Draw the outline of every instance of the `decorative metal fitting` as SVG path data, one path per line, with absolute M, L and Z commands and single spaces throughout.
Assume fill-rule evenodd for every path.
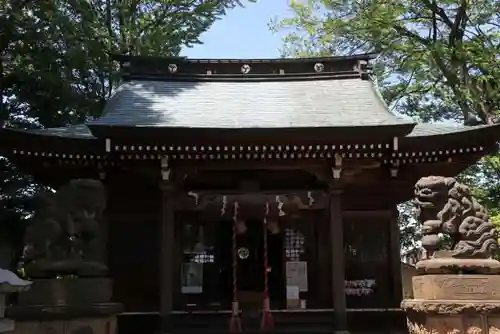
M 324 68 L 324 64 L 320 63 L 316 63 L 314 66 L 314 68 L 315 72 L 319 72 L 317 73 L 323 72 L 325 67 Z
M 178 66 L 175 64 L 169 64 L 168 67 L 168 71 L 173 74 L 177 72 L 178 70 Z
M 251 70 L 251 66 L 248 64 L 243 64 L 241 67 L 241 73 L 244 74 L 248 74 Z

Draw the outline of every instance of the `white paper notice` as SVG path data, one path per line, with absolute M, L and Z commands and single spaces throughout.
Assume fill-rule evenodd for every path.
M 286 289 L 286 299 L 289 300 L 299 300 L 299 287 L 297 286 L 287 286 Z
M 306 309 L 306 300 L 300 300 L 300 308 L 302 309 Z
M 181 288 L 181 292 L 185 294 L 199 294 L 203 292 L 203 264 L 199 263 L 190 262 L 188 263 L 183 263 L 181 273 L 181 281 L 182 285 Z
M 287 286 L 298 286 L 300 292 L 308 292 L 307 266 L 307 262 L 303 261 L 291 261 L 286 263 L 286 282 Z

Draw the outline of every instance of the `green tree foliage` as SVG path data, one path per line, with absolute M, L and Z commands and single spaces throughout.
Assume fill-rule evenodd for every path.
M 60 0 L 0 0 L 0 127 L 32 128 L 37 127 L 54 127 L 83 122 L 89 117 L 94 117 L 99 115 L 106 100 L 119 82 L 117 65 L 112 61 L 110 55 L 114 54 L 178 56 L 182 47 L 201 43 L 199 37 L 230 9 L 244 4 L 239 0 L 85 0 L 80 1 Z M 31 208 L 27 200 L 36 189 L 30 179 L 21 175 L 6 159 L 0 158 L 0 226 L 10 226 L 11 222 L 22 218 L 22 213 Z M 256 0 L 243 1 L 248 4 Z
M 461 175 L 462 181 L 472 187 L 474 194 L 489 210 L 493 222 L 500 232 L 500 155 L 496 155 L 485 158 L 477 164 Z
M 397 1 L 377 0 L 312 0 L 292 1 L 290 5 L 292 16 L 273 21 L 271 28 L 276 31 L 286 31 L 282 53 L 287 56 L 338 55 L 375 52 L 378 56 L 374 64 L 376 81 L 385 99 L 393 112 L 426 122 L 450 121 L 468 125 L 497 123 L 499 119 L 500 101 L 500 90 L 497 83 L 500 73 L 500 2 L 488 0 L 401 0 Z M 500 213 L 500 165 L 498 155 L 484 159 L 461 176 L 461 180 L 473 187 L 476 194 L 495 216 Z M 403 205 L 401 212 L 403 239 L 405 245 L 412 245 L 412 236 L 415 232 L 414 225 L 408 224 L 410 215 L 409 205 Z
M 104 102 L 117 83 L 116 68 L 110 59 L 111 54 L 177 56 L 183 46 L 200 43 L 199 36 L 229 9 L 242 4 L 239 0 L 208 1 L 198 0 L 99 0 L 79 1 L 45 0 L 24 2 L 1 0 L 1 7 L 6 9 L 0 17 L 2 25 L 0 51 L 2 61 L 0 86 L 3 99 L 0 121 L 9 125 L 59 126 L 82 121 L 88 117 L 98 115 Z

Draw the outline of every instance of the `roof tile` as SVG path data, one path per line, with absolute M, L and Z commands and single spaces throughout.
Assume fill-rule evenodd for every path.
M 130 81 L 119 87 L 106 105 L 103 116 L 88 123 L 88 125 L 157 127 L 201 128 L 282 128 L 371 126 L 404 124 L 413 123 L 401 119 L 391 114 L 370 81 L 357 78 L 330 80 L 324 79 L 292 81 L 191 82 L 187 81 Z

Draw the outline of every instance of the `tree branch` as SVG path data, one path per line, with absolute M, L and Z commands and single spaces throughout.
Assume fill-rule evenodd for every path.
M 466 15 L 467 7 L 467 0 L 461 0 L 461 4 L 457 11 L 452 27 L 450 27 L 449 42 L 450 47 L 455 47 L 457 42 L 461 42 L 463 39 L 465 31 L 465 27 L 467 20 L 467 13 Z
M 436 2 L 432 0 L 421 0 L 421 1 L 424 5 L 425 6 L 435 14 L 437 14 L 450 29 L 453 27 L 453 23 L 446 13 L 442 8 L 438 6 Z

